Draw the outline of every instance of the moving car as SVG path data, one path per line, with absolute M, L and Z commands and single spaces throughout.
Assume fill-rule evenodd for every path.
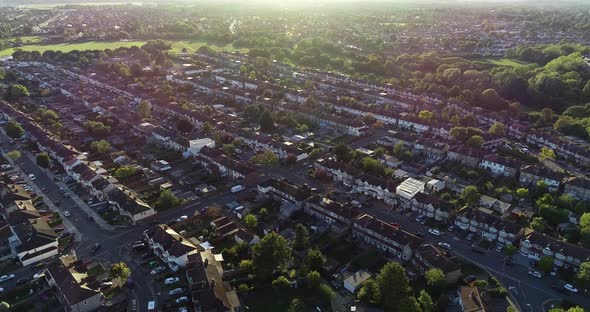
M 231 188 L 231 192 L 234 193 L 239 192 L 245 189 L 245 187 L 241 185 L 236 185 Z
M 538 278 L 542 278 L 542 274 L 538 271 L 533 270 L 529 270 L 528 273 L 530 275 Z
M 184 292 L 184 288 L 177 288 L 175 289 L 174 289 L 170 291 L 169 290 L 169 295 L 172 296 L 180 294 Z
M 32 181 L 36 180 L 36 176 L 33 174 L 29 174 L 28 176 Z
M 151 275 L 155 275 L 165 270 L 165 267 L 164 266 L 161 266 L 157 267 L 150 272 Z
M 7 274 L 9 275 L 4 275 L 0 276 L 0 282 L 2 282 L 10 280 L 16 277 L 15 276 L 14 274 Z
M 170 285 L 179 281 L 180 279 L 177 277 L 170 277 L 165 279 L 165 283 L 166 285 Z
M 443 242 L 439 242 L 438 245 L 439 246 L 442 248 L 446 249 L 447 250 L 451 250 L 451 245 L 447 243 Z
M 568 283 L 568 284 L 563 285 L 563 288 L 573 293 L 578 293 L 578 289 L 576 288 L 572 285 Z
M 64 209 L 63 214 L 66 218 L 67 217 L 71 216 L 71 213 L 69 211 L 65 210 Z
M 185 215 L 183 215 L 176 219 L 176 222 L 179 222 L 187 220 L 189 218 Z
M 100 248 L 102 246 L 98 243 L 96 243 L 91 250 L 91 254 L 95 254 Z
M 37 280 L 38 279 L 45 276 L 45 271 L 42 271 L 33 275 L 33 279 Z
M 435 229 L 429 229 L 428 232 L 429 233 L 435 236 L 439 236 L 441 235 L 440 231 L 439 231 Z

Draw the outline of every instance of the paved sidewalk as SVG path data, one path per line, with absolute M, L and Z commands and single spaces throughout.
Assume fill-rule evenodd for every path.
M 7 157 L 3 150 L 0 150 L 2 154 L 8 161 L 19 173 L 21 177 L 34 191 L 38 195 L 42 196 L 45 204 L 49 207 L 51 211 L 55 212 L 59 212 L 62 217 L 62 222 L 67 231 L 74 234 L 74 241 L 79 242 L 83 239 L 83 235 L 80 232 L 68 219 L 63 217 L 61 211 L 42 191 L 28 176 L 28 175 L 23 173 L 19 166 L 14 160 L 9 157 Z
M 55 182 L 59 187 L 63 188 L 70 197 L 70 199 L 74 201 L 78 207 L 84 211 L 87 215 L 91 215 L 93 219 L 101 229 L 108 231 L 112 231 L 116 228 L 103 220 L 101 216 L 91 209 L 84 201 L 80 199 L 78 195 L 70 190 L 63 182 Z M 37 161 L 33 157 L 27 150 L 22 153 L 32 161 Z M 50 171 L 44 170 L 45 174 L 54 181 L 54 176 Z

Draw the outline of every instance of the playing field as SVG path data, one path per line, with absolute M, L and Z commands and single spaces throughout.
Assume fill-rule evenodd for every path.
M 3 57 L 12 55 L 16 49 L 20 49 L 24 51 L 38 51 L 42 53 L 45 51 L 50 50 L 68 52 L 75 50 L 83 51 L 86 50 L 101 50 L 110 49 L 112 50 L 121 47 L 142 46 L 146 41 L 127 41 L 101 42 L 95 41 L 80 43 L 39 44 L 26 44 L 29 43 L 34 43 L 34 40 L 38 40 L 38 37 L 30 36 L 32 37 L 22 37 L 24 45 L 22 47 L 16 48 L 12 48 L 0 51 L 0 57 Z M 183 48 L 188 52 L 195 52 L 202 46 L 207 45 L 207 43 L 203 41 L 176 41 L 172 43 L 172 48 L 169 52 L 182 52 Z M 210 45 L 211 48 L 216 51 L 239 51 L 247 54 L 248 49 L 239 49 L 230 44 L 229 45 L 223 46 Z
M 519 60 L 507 58 L 483 58 L 479 59 L 475 59 L 472 61 L 491 64 L 499 66 L 509 66 L 513 67 L 518 66 L 529 65 L 533 63 L 531 63 Z
M 121 47 L 142 46 L 146 41 L 124 41 L 106 42 L 102 42 L 90 41 L 92 42 L 76 43 L 45 44 L 38 44 L 24 45 L 19 48 L 13 48 L 0 51 L 0 57 L 9 56 L 17 49 L 20 49 L 24 51 L 38 51 L 42 53 L 45 51 L 50 50 L 68 52 L 75 50 L 83 51 L 86 50 L 96 50 L 115 49 Z

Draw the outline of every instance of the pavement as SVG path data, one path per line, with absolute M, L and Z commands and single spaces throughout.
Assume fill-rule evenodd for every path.
M 386 207 L 383 203 L 374 201 L 362 210 L 387 222 L 395 222 L 400 224 L 402 229 L 412 233 L 426 232 L 424 239 L 431 243 L 446 242 L 452 246 L 452 253 L 460 257 L 465 261 L 475 264 L 498 278 L 511 293 L 522 311 L 533 312 L 545 312 L 546 302 L 554 302 L 564 298 L 583 307 L 590 307 L 590 299 L 587 295 L 579 294 L 574 294 L 567 296 L 553 289 L 551 285 L 560 282 L 558 277 L 547 275 L 539 279 L 528 274 L 530 259 L 518 253 L 514 257 L 513 266 L 506 266 L 503 260 L 506 256 L 491 249 L 485 254 L 474 253 L 471 249 L 472 242 L 460 238 L 457 229 L 453 232 L 443 231 L 441 236 L 435 236 L 427 233 L 428 227 L 419 223 L 403 214 L 398 213 L 390 207 Z

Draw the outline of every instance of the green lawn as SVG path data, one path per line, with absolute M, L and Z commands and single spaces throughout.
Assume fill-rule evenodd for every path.
M 21 36 L 20 38 L 25 45 L 30 44 L 38 44 L 41 42 L 42 38 L 43 37 L 37 36 Z
M 43 44 L 37 44 L 25 45 L 19 48 L 12 48 L 0 51 L 0 57 L 9 56 L 17 49 L 20 49 L 24 51 L 38 51 L 42 53 L 45 51 L 50 50 L 68 52 L 75 50 L 83 51 L 86 50 L 96 50 L 115 49 L 121 47 L 142 46 L 146 41 L 124 41 L 104 42 L 90 41 L 92 42 L 76 43 Z
M 176 41 L 172 43 L 172 49 L 169 51 L 173 53 L 181 53 L 183 48 L 188 52 L 194 52 L 198 50 L 202 46 L 208 45 L 208 43 L 204 41 L 191 41 L 185 40 L 187 41 Z M 242 53 L 247 53 L 249 49 L 245 48 L 237 48 L 230 44 L 229 45 L 221 46 L 213 45 L 209 45 L 213 50 L 218 51 L 227 51 L 231 52 L 234 51 L 238 51 Z
M 519 60 L 507 58 L 494 58 L 491 57 L 487 58 L 475 59 L 472 61 L 483 63 L 491 64 L 499 66 L 509 66 L 513 67 L 520 66 L 524 66 L 532 64 L 532 63 L 527 62 Z

